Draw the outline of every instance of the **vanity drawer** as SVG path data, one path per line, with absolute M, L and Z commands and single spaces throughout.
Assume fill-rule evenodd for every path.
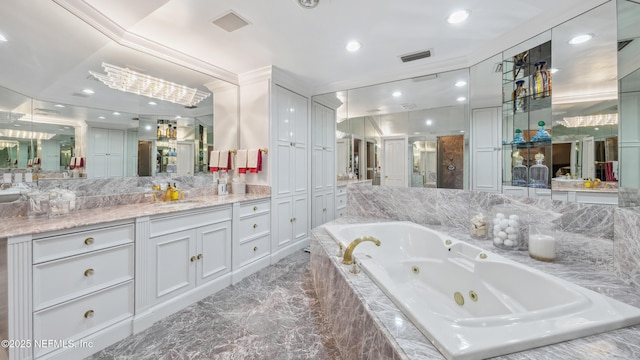
M 337 195 L 336 198 L 336 208 L 338 209 L 344 207 L 346 207 L 347 203 L 346 193 L 341 195 Z
M 342 217 L 346 215 L 346 207 L 343 208 L 337 209 L 336 210 L 336 218 L 338 218 Z
M 101 329 L 133 316 L 134 310 L 134 289 L 133 280 L 93 294 L 34 313 L 33 324 L 33 335 L 35 340 L 51 340 L 66 341 L 80 338 Z M 35 348 L 34 352 L 36 357 L 59 348 L 54 346 L 46 348 Z
M 255 237 L 266 234 L 270 232 L 270 213 L 264 213 L 259 215 L 248 217 L 240 219 L 238 227 L 240 243 L 241 242 L 246 239 Z
M 134 247 L 132 243 L 122 246 L 116 247 L 63 259 L 40 264 L 33 267 L 33 304 L 34 310 L 42 309 L 86 294 L 110 286 L 132 279 L 134 275 Z
M 198 227 L 227 221 L 232 219 L 232 209 L 230 205 L 222 205 L 201 210 L 189 211 L 153 217 L 150 222 L 150 237 L 154 237 L 184 230 L 188 230 Z
M 40 239 L 33 241 L 33 263 L 35 264 L 70 256 L 77 255 L 118 245 L 132 243 L 135 237 L 134 224 L 122 225 L 95 229 L 57 236 L 53 236 Z
M 270 251 L 270 236 L 268 233 L 267 235 L 251 240 L 240 242 L 237 252 L 234 249 L 234 262 L 233 267 L 236 269 L 268 255 Z
M 336 196 L 345 195 L 346 195 L 347 189 L 347 187 L 345 186 L 338 186 L 340 187 L 336 187 Z
M 241 203 L 239 213 L 240 217 L 242 218 L 246 216 L 258 214 L 263 213 L 268 213 L 270 210 L 270 203 L 268 199 L 264 201 L 254 202 L 249 202 Z

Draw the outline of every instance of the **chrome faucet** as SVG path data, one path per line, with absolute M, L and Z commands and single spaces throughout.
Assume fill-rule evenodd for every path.
M 369 241 L 373 242 L 378 246 L 380 246 L 381 242 L 377 238 L 369 236 L 365 236 L 367 237 L 361 237 L 357 238 L 350 243 L 347 247 L 346 252 L 345 250 L 344 257 L 342 263 L 347 265 L 351 265 L 353 262 L 353 258 L 352 254 L 356 246 L 360 243 L 365 241 Z

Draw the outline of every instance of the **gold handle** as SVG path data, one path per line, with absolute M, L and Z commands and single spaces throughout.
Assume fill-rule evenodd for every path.
M 254 206 L 253 209 L 253 211 L 257 211 L 258 208 L 256 207 L 258 206 Z
M 259 249 L 258 248 L 256 245 L 253 249 L 254 253 L 255 252 Z
M 201 253 L 197 255 L 197 259 L 199 260 L 202 259 L 203 255 L 203 253 L 202 255 Z
M 94 312 L 93 310 L 89 310 L 84 313 L 84 317 L 88 319 L 93 317 L 94 316 Z
M 253 224 L 253 227 L 254 229 L 257 228 L 257 224 Z
M 191 256 L 190 258 L 190 262 L 194 262 L 196 259 L 196 257 L 195 256 Z
M 292 218 L 290 218 L 290 222 L 293 222 L 295 220 Z
M 84 276 L 87 277 L 88 277 L 94 274 L 94 269 L 90 268 L 84 271 Z
M 94 242 L 95 241 L 93 237 L 89 237 L 85 239 L 84 242 L 85 245 L 92 245 Z

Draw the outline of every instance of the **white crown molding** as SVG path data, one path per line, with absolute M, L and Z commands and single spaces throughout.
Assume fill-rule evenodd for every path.
M 216 80 L 209 82 L 203 85 L 209 89 L 215 95 L 217 91 L 218 92 L 237 89 L 238 85 L 222 80 L 216 79 Z
M 82 0 L 52 0 L 57 4 L 94 28 L 118 44 L 159 58 L 190 69 L 216 78 L 234 84 L 238 84 L 238 78 L 236 74 L 224 69 L 148 39 L 138 35 L 128 32 L 102 13 Z
M 266 66 L 261 68 L 255 69 L 244 73 L 238 74 L 238 85 L 242 86 L 270 80 L 272 78 L 272 74 L 273 66 Z

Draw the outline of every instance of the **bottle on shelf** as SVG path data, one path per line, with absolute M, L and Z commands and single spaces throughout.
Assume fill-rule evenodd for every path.
M 541 152 L 535 155 L 536 164 L 531 166 L 529 170 L 530 187 L 537 188 L 548 188 L 548 182 L 549 170 L 547 166 L 542 164 L 543 159 L 544 161 L 544 156 Z
M 167 139 L 171 139 L 171 135 L 172 129 L 170 124 L 168 125 L 167 126 L 167 127 L 165 131 L 165 135 Z
M 157 140 L 161 140 L 162 136 L 162 131 L 161 126 L 159 123 L 157 126 Z
M 512 93 L 513 109 L 514 113 L 517 112 L 524 112 L 527 108 L 527 89 L 524 85 L 526 80 L 517 80 L 516 83 L 516 87 Z
M 551 72 L 546 69 L 546 61 L 540 61 L 535 64 L 535 69 L 534 73 L 530 76 L 530 86 L 531 90 L 530 92 L 533 98 L 533 99 L 537 99 L 547 97 L 551 95 Z
M 539 121 L 538 124 L 539 128 L 536 134 L 533 136 L 532 141 L 535 142 L 550 142 L 552 139 L 551 135 L 545 130 L 544 125 L 545 127 L 545 122 L 543 121 Z
M 172 129 L 171 138 L 175 140 L 177 139 L 177 127 L 175 124 Z
M 528 177 L 529 170 L 526 166 L 522 164 L 523 158 L 518 151 L 514 151 L 513 157 L 517 164 L 513 168 L 512 186 L 527 186 L 529 182 Z

